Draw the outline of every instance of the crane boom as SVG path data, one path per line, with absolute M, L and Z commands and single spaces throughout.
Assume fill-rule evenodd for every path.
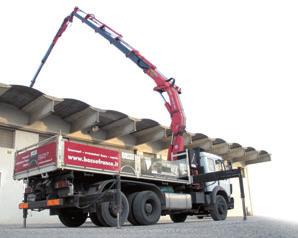
M 88 14 L 76 7 L 63 21 L 50 46 L 42 60 L 38 69 L 31 82 L 30 87 L 33 87 L 36 80 L 42 68 L 54 47 L 58 40 L 71 22 L 72 22 L 74 17 L 76 17 L 103 37 L 122 52 L 124 55 L 132 61 L 150 77 L 154 80 L 156 86 L 154 90 L 160 93 L 165 102 L 165 106 L 171 117 L 171 123 L 170 127 L 172 132 L 172 139 L 168 151 L 168 161 L 178 157 L 172 157 L 185 150 L 185 144 L 183 135 L 185 131 L 186 124 L 186 120 L 181 102 L 179 96 L 181 89 L 175 85 L 175 79 L 171 78 L 167 78 L 157 70 L 156 66 L 154 65 L 131 46 L 122 39 L 122 35 L 117 32 L 102 22 L 97 19 L 92 14 Z M 168 102 L 162 94 L 166 92 L 168 96 Z

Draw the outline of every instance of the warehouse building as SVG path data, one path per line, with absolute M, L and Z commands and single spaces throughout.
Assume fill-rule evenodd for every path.
M 165 157 L 171 137 L 171 133 L 169 129 L 150 119 L 135 119 L 121 112 L 95 108 L 81 101 L 73 99 L 62 99 L 46 95 L 35 89 L 23 86 L 0 84 L 0 207 L 1 213 L 0 224 L 22 222 L 22 213 L 18 208 L 18 203 L 22 200 L 24 188 L 23 181 L 13 181 L 14 155 L 15 151 L 39 142 L 59 133 L 74 140 L 92 144 L 107 145 L 124 149 L 135 150 L 148 156 L 156 156 Z M 189 147 L 200 147 L 206 151 L 222 156 L 227 161 L 232 162 L 233 167 L 242 167 L 244 174 L 244 182 L 246 193 L 246 199 L 247 211 L 252 215 L 252 207 L 249 190 L 248 165 L 263 162 L 270 161 L 271 157 L 267 152 L 262 150 L 258 151 L 251 147 L 244 147 L 237 143 L 228 143 L 224 140 L 219 138 L 210 138 L 204 134 L 186 132 L 185 137 Z M 241 215 L 241 204 L 237 179 L 234 186 L 235 208 L 229 215 Z M 40 218 L 42 217 L 42 222 L 56 221 L 57 217 L 50 217 L 46 211 L 41 213 L 35 213 L 29 218 L 31 222 L 41 222 Z

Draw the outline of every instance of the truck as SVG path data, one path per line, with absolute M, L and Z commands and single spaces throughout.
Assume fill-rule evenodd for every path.
M 23 209 L 24 227 L 26 223 L 28 209 L 40 211 L 48 208 L 51 215 L 58 215 L 60 220 L 65 226 L 74 227 L 82 225 L 88 217 L 96 226 L 120 226 L 127 220 L 134 225 L 151 225 L 157 223 L 161 215 L 169 215 L 173 222 L 184 222 L 189 215 L 195 215 L 199 217 L 210 216 L 215 220 L 225 220 L 229 209 L 234 208 L 230 178 L 238 177 L 240 186 L 244 217 L 246 219 L 244 199 L 243 183 L 240 169 L 228 169 L 221 157 L 205 152 L 200 148 L 188 148 L 184 138 L 186 123 L 184 112 L 179 96 L 181 90 L 175 83 L 175 78 L 167 78 L 148 60 L 121 38 L 123 36 L 104 23 L 100 21 L 92 14 L 88 14 L 76 7 L 63 21 L 31 82 L 32 87 L 57 42 L 74 18 L 78 19 L 106 39 L 148 75 L 156 84 L 154 90 L 162 96 L 165 106 L 171 117 L 171 141 L 169 145 L 166 158 L 162 158 L 161 154 L 144 155 L 142 151 L 122 149 L 109 146 L 80 143 L 71 140 L 64 135 L 58 135 L 46 140 L 18 151 L 15 156 L 14 179 L 23 180 L 26 185 L 23 202 L 19 204 L 19 208 Z
M 232 185 L 228 179 L 240 173 L 238 169 L 228 170 L 222 158 L 216 155 L 201 151 L 198 147 L 177 155 L 181 159 L 169 161 L 161 157 L 144 155 L 140 152 L 123 149 L 116 149 L 110 146 L 104 146 L 73 141 L 65 137 L 58 135 L 45 140 L 37 144 L 27 147 L 16 152 L 14 172 L 14 179 L 23 180 L 26 185 L 23 202 L 19 204 L 19 208 L 24 210 L 24 219 L 28 209 L 35 211 L 41 211 L 48 208 L 51 215 L 57 215 L 62 223 L 68 227 L 76 227 L 82 225 L 88 216 L 96 226 L 117 226 L 117 176 L 120 176 L 121 194 L 121 203 L 120 222 L 121 226 L 127 219 L 132 225 L 151 225 L 157 223 L 161 216 L 170 215 L 172 222 L 184 222 L 188 216 L 194 215 L 199 217 L 210 216 L 217 221 L 226 219 L 228 210 L 234 208 L 234 200 L 232 196 Z M 193 175 L 196 170 L 207 182 L 203 182 L 203 178 Z M 212 174 L 215 178 L 205 179 Z M 224 178 L 220 177 L 220 173 L 224 174 Z

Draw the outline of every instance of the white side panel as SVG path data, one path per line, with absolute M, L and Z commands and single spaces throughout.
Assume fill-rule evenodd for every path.
M 24 189 L 24 185 L 22 181 L 16 181 L 12 179 L 13 174 L 13 170 L 14 150 L 5 148 L 0 148 L 0 171 L 1 175 L 0 182 L 0 209 L 1 213 L 0 218 L 0 224 L 18 224 L 22 225 L 22 210 L 18 209 L 18 204 L 22 201 L 23 197 Z M 33 212 L 29 211 L 28 224 L 33 223 L 39 223 L 58 222 L 57 216 L 49 216 L 49 211 L 37 212 Z
M 14 141 L 15 149 L 18 150 L 31 145 L 39 142 L 39 135 L 35 133 L 26 132 L 22 131 L 16 130 L 15 133 Z
M 0 147 L 11 148 L 13 148 L 14 144 L 14 132 L 13 130 L 9 130 L 5 128 L 0 128 Z
M 18 209 L 18 205 L 22 200 L 24 190 L 24 186 L 22 181 L 13 181 L 12 177 L 14 154 L 14 150 L 12 149 L 0 148 L 0 174 L 1 178 L 0 191 L 0 209 L 1 213 L 0 218 L 0 224 L 7 223 L 13 223 L 20 222 L 21 224 L 22 212 Z

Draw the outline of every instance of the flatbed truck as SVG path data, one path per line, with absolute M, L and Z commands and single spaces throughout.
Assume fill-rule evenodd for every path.
M 200 151 L 199 148 L 188 150 L 184 153 L 178 154 L 180 159 L 169 161 L 157 155 L 152 156 L 144 155 L 140 152 L 106 146 L 82 143 L 72 141 L 65 137 L 57 135 L 39 143 L 17 151 L 15 156 L 14 179 L 23 180 L 26 185 L 23 202 L 19 204 L 19 208 L 23 209 L 24 221 L 26 221 L 28 210 L 39 211 L 48 209 L 51 215 L 58 215 L 60 220 L 65 226 L 74 227 L 82 225 L 88 217 L 96 226 L 117 226 L 117 212 L 119 212 L 118 222 L 122 225 L 127 220 L 134 225 L 154 225 L 164 215 L 169 215 L 173 222 L 184 222 L 188 216 L 194 215 L 199 217 L 210 216 L 215 220 L 225 220 L 229 209 L 234 209 L 234 200 L 232 196 L 232 185 L 229 179 L 238 176 L 242 190 L 242 195 L 244 200 L 242 179 L 240 169 L 228 170 L 222 158 L 216 155 Z M 117 194 L 122 197 L 117 200 Z

